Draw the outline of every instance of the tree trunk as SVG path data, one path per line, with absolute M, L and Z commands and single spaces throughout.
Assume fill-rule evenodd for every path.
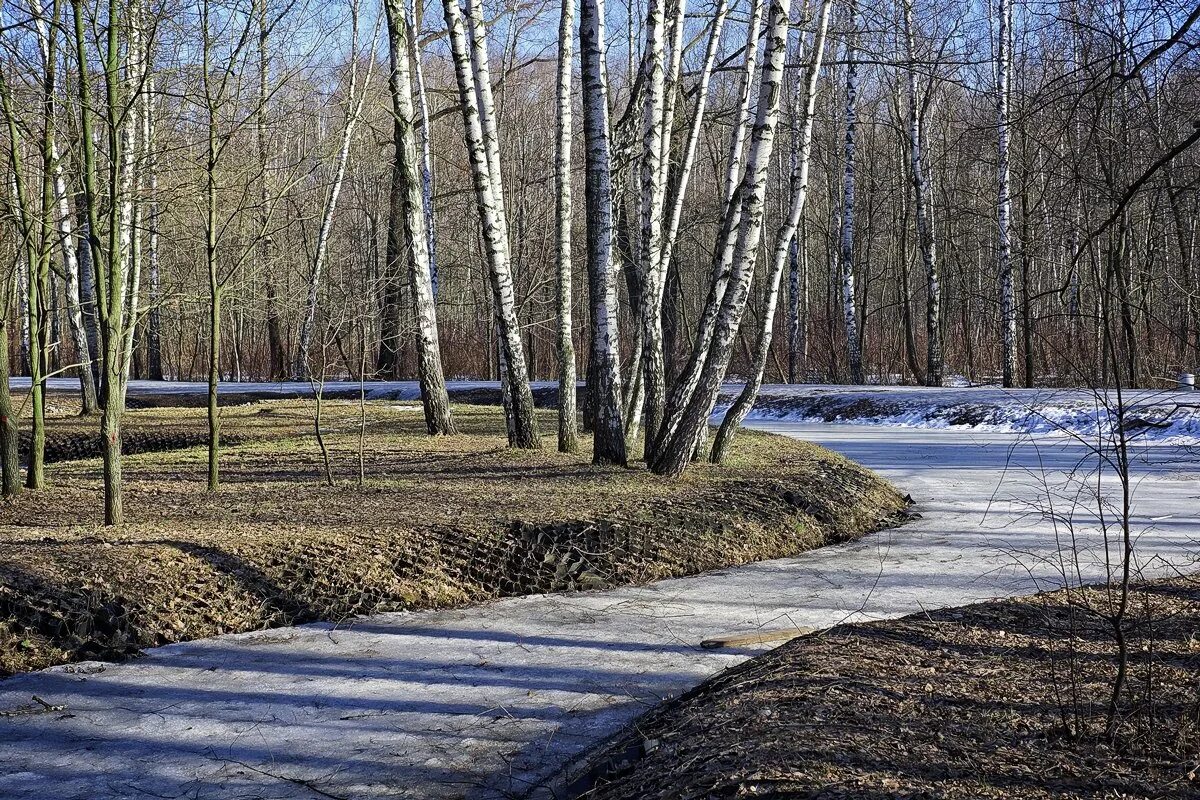
M 753 0 L 748 24 L 738 112 L 730 138 L 722 201 L 721 224 L 713 254 L 712 273 L 708 293 L 697 326 L 697 332 L 688 362 L 671 390 L 667 405 L 670 410 L 652 448 L 655 457 L 664 441 L 672 436 L 680 422 L 680 416 L 689 404 L 699 382 L 729 279 L 738 238 L 742 199 L 739 194 L 743 173 L 743 152 L 746 132 L 752 120 L 751 104 L 757 60 L 757 50 L 764 0 Z M 707 425 L 698 433 L 701 438 L 707 437 Z
M 0 492 L 6 499 L 17 495 L 21 489 L 21 482 L 19 458 L 19 441 L 18 420 L 13 408 L 9 386 L 10 369 L 8 335 L 9 329 L 7 297 L 0 297 L 4 301 L 0 305 Z M 0 293 L 7 294 L 7 288 L 2 288 Z
M 471 167 L 499 332 L 506 397 L 512 409 L 512 445 L 523 448 L 536 448 L 540 446 L 519 323 L 517 317 L 498 151 L 494 143 L 489 148 L 483 120 L 485 107 L 494 112 L 486 61 L 486 42 L 482 35 L 482 19 L 472 21 L 475 43 L 468 40 L 462 12 L 457 0 L 444 0 L 443 7 L 451 46 L 464 121 L 464 135 Z M 480 47 L 485 51 L 472 62 L 472 52 Z M 495 119 L 492 115 L 487 128 L 494 134 Z M 476 2 L 470 8 L 482 14 Z
M 401 204 L 398 210 L 393 203 L 391 212 L 401 211 L 400 220 L 390 214 L 389 227 L 403 226 L 408 251 L 409 279 L 417 325 L 416 338 L 418 377 L 427 430 L 432 435 L 452 435 L 455 431 L 450 411 L 442 364 L 435 303 L 431 281 L 426 220 L 416 143 L 409 62 L 408 28 L 399 0 L 385 0 L 391 59 L 390 85 L 394 111 L 395 161 L 400 173 Z
M 308 375 L 308 354 L 315 328 L 320 284 L 335 212 L 343 185 L 355 128 L 360 118 L 367 93 L 365 87 L 370 81 L 370 67 L 366 76 L 363 91 L 358 92 L 358 9 L 355 3 L 352 8 L 351 64 L 346 109 L 340 146 L 333 180 L 324 208 L 312 259 L 306 303 L 298 338 L 298 348 L 293 366 L 293 376 L 298 379 L 306 379 Z
M 924 169 L 922 108 L 928 103 L 922 103 L 919 96 L 913 23 L 913 0 L 904 0 L 904 32 L 906 45 L 910 159 L 918 240 L 926 275 L 926 292 L 927 296 L 926 317 L 927 352 L 925 377 L 927 386 L 942 386 L 944 370 L 941 331 L 941 293 L 936 254 L 936 243 L 931 216 L 926 205 L 929 194 Z
M 571 188 L 572 104 L 572 83 L 575 0 L 561 0 L 557 85 L 557 128 L 555 169 L 557 264 L 556 279 L 558 384 L 558 451 L 571 454 L 579 448 L 577 439 L 575 354 L 572 333 L 572 260 L 571 245 L 572 203 Z
M 1009 179 L 1009 86 L 1011 75 L 1011 48 L 1012 0 L 999 0 L 999 23 L 997 49 L 997 86 L 998 168 L 997 212 L 998 230 L 997 266 L 1000 282 L 1000 301 L 1002 332 L 1002 384 L 1006 389 L 1015 385 L 1017 351 L 1016 340 L 1017 328 L 1010 232 L 1011 202 Z
M 605 45 L 604 0 L 581 0 L 579 35 L 580 40 L 586 165 L 585 194 L 587 217 L 587 257 L 592 323 L 592 362 L 595 366 L 594 381 L 589 387 L 594 393 L 593 462 L 626 465 L 627 457 L 621 403 L 621 380 L 619 347 L 617 278 L 613 252 L 613 209 L 607 76 L 603 49 Z
M 710 460 L 714 463 L 724 463 L 730 445 L 739 427 L 753 407 L 761 387 L 771 347 L 776 309 L 782 275 L 789 258 L 807 199 L 818 81 L 833 0 L 824 0 L 820 9 L 812 47 L 812 60 L 808 67 L 804 84 L 804 100 L 797 159 L 791 178 L 792 189 L 789 213 L 777 235 L 770 273 L 767 278 L 766 297 L 759 333 L 748 380 L 733 405 L 726 413 L 714 442 Z
M 849 22 L 851 29 L 847 36 L 846 53 L 845 163 L 843 181 L 843 200 L 839 256 L 841 280 L 842 310 L 849 368 L 852 384 L 864 384 L 861 341 L 859 334 L 854 265 L 854 239 L 856 203 L 856 151 L 858 78 L 855 45 L 853 40 L 858 22 L 857 0 L 849 0 Z
M 671 428 L 664 428 L 666 437 L 651 463 L 651 469 L 658 474 L 679 476 L 691 460 L 702 431 L 707 431 L 708 419 L 727 370 L 738 328 L 741 322 L 752 283 L 763 223 L 769 168 L 778 120 L 787 48 L 789 0 L 772 0 L 754 130 L 742 180 L 734 195 L 739 201 L 737 239 L 730 275 L 695 391 L 686 406 L 680 409 L 668 408 L 669 418 L 680 420 Z

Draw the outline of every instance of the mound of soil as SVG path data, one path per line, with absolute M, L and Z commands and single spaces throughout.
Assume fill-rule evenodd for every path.
M 978 605 L 879 623 L 842 626 L 798 639 L 716 677 L 651 713 L 583 766 L 574 795 L 592 800 L 650 800 L 752 797 L 789 798 L 1189 798 L 1200 797 L 1200 578 L 1181 578 L 1137 587 L 1125 627 L 1130 643 L 1129 675 L 1109 733 L 1107 721 L 1117 663 L 1113 626 L 1104 618 L 1114 609 L 1115 591 L 1102 587 Z
M 122 454 L 161 452 L 208 445 L 208 433 L 197 430 L 133 430 L 122 432 Z M 46 436 L 44 459 L 46 463 L 51 463 L 99 457 L 102 451 L 100 433 L 80 433 L 51 433 Z M 20 433 L 18 449 L 23 464 L 28 457 L 32 437 L 26 430 Z M 236 435 L 222 437 L 225 445 L 241 444 L 243 437 Z
M 215 496 L 202 491 L 202 450 L 127 458 L 126 506 L 132 521 L 119 531 L 77 524 L 95 511 L 94 461 L 60 466 L 47 493 L 26 493 L 0 512 L 0 673 L 11 673 L 75 660 L 121 658 L 148 647 L 205 636 L 394 610 L 430 608 L 522 594 L 599 588 L 643 582 L 803 552 L 823 544 L 853 538 L 896 522 L 906 503 L 886 482 L 856 464 L 815 446 L 758 433 L 739 437 L 730 467 L 698 466 L 679 481 L 662 480 L 643 471 L 594 468 L 587 455 L 509 451 L 496 436 L 469 435 L 436 439 L 409 432 L 380 433 L 376 426 L 365 441 L 366 484 L 323 485 L 320 459 L 303 440 L 254 441 L 228 450 L 224 458 L 225 487 Z M 329 435 L 333 467 L 341 472 L 356 459 L 357 434 Z M 404 415 L 406 429 L 419 430 L 419 415 Z

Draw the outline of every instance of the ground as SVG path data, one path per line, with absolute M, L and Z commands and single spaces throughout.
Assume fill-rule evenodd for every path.
M 223 408 L 225 435 L 234 442 L 222 455 L 222 487 L 215 495 L 206 491 L 206 448 L 197 446 L 131 455 L 124 461 L 126 523 L 118 529 L 103 529 L 97 459 L 53 463 L 45 492 L 28 492 L 0 509 L 0 675 L 81 659 L 120 657 L 170 642 L 316 620 L 336 620 L 385 611 L 444 607 L 507 596 L 638 583 L 796 553 L 864 534 L 896 521 L 905 503 L 898 493 L 875 475 L 822 447 L 750 431 L 739 439 L 727 468 L 698 464 L 680 481 L 659 478 L 640 468 L 593 467 L 586 446 L 577 454 L 557 454 L 550 439 L 539 452 L 507 449 L 498 408 L 456 406 L 460 436 L 432 438 L 425 434 L 419 405 L 384 401 L 326 400 L 321 424 L 329 451 L 328 472 L 313 433 L 313 401 L 281 400 Z M 203 409 L 153 407 L 127 412 L 126 440 L 171 448 L 204 440 Z M 49 423 L 49 442 L 73 442 L 77 451 L 94 445 L 94 421 L 73 417 L 64 403 Z
M 1129 686 L 1122 696 L 1113 736 L 1104 733 L 1116 662 L 1113 629 L 1105 619 L 1118 597 L 1111 589 L 1073 590 L 920 614 L 894 621 L 841 626 L 799 639 L 717 676 L 686 695 L 649 713 L 593 759 L 591 800 L 651 800 L 749 797 L 802 798 L 1180 798 L 1200 796 L 1200 579 L 1180 578 L 1150 583 L 1136 590 L 1127 627 L 1132 653 Z

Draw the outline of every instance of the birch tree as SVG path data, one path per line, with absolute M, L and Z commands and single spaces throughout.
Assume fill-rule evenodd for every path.
M 752 364 L 747 382 L 724 417 L 713 445 L 710 461 L 723 464 L 735 432 L 753 407 L 762 383 L 770 351 L 780 284 L 807 201 L 817 90 L 832 5 L 832 0 L 823 0 L 817 15 L 811 48 L 812 54 L 803 83 L 803 108 L 800 122 L 798 156 L 791 178 L 791 195 L 788 215 L 777 234 L 769 272 L 766 281 L 766 298 Z
M 1007 388 L 1014 386 L 1017 366 L 1016 339 L 1016 312 L 1011 245 L 1011 200 L 1009 174 L 1009 87 L 1011 76 L 1011 50 L 1012 0 L 999 0 L 998 32 L 996 53 L 997 161 L 997 221 L 998 225 L 997 266 L 1000 284 L 1000 301 L 1002 332 L 1002 385 Z
M 558 451 L 571 454 L 578 449 L 577 432 L 575 352 L 573 340 L 572 303 L 572 208 L 571 181 L 573 44 L 575 32 L 575 0 L 561 0 L 556 95 L 557 120 L 555 166 L 557 262 L 556 273 L 558 383 Z
M 492 100 L 481 6 L 476 2 L 471 2 L 472 36 L 468 38 L 463 12 L 456 0 L 442 0 L 464 122 L 464 136 L 470 163 L 484 247 L 487 257 L 505 384 L 506 401 L 510 410 L 510 445 L 522 448 L 536 448 L 540 446 L 519 323 L 517 318 L 498 147 L 495 137 L 495 108 Z
M 350 0 L 351 38 L 347 97 L 339 149 L 335 159 L 333 177 L 328 191 L 314 248 L 309 275 L 307 298 L 298 337 L 298 348 L 293 369 L 294 378 L 305 379 L 309 377 L 309 353 L 315 329 L 319 292 L 337 205 L 343 186 L 355 129 L 361 117 L 366 95 L 365 86 L 370 80 L 374 59 L 367 62 L 366 74 L 362 77 L 363 89 L 359 90 L 359 0 Z M 373 53 L 380 21 L 377 16 L 371 39 Z
M 846 42 L 846 63 L 845 143 L 844 154 L 843 194 L 839 257 L 842 301 L 842 313 L 851 381 L 855 384 L 863 384 L 862 349 L 858 319 L 855 279 L 855 255 L 854 244 L 856 201 L 856 157 L 858 69 L 855 45 L 855 31 L 859 23 L 857 0 L 848 0 L 848 23 L 850 28 Z
M 771 0 L 754 129 L 742 179 L 734 194 L 739 203 L 737 237 L 730 274 L 695 390 L 685 406 L 675 410 L 668 406 L 668 417 L 679 420 L 663 433 L 667 436 L 651 462 L 651 469 L 658 474 L 679 476 L 690 461 L 702 431 L 707 431 L 708 419 L 728 367 L 737 330 L 741 323 L 752 282 L 761 237 L 769 168 L 779 116 L 787 47 L 789 0 Z
M 913 17 L 913 0 L 903 0 L 903 21 L 905 45 L 908 111 L 908 132 L 910 156 L 910 165 L 918 243 L 925 269 L 927 302 L 926 316 L 927 358 L 925 377 L 928 386 L 941 386 L 943 381 L 943 365 L 941 323 L 941 290 L 937 267 L 936 241 L 927 205 L 928 190 L 923 163 L 923 115 L 928 102 L 922 102 L 919 94 Z
M 663 212 L 665 200 L 664 162 L 668 157 L 669 134 L 665 134 L 665 60 L 665 17 L 661 0 L 649 0 L 645 25 L 647 37 L 641 79 L 645 88 L 643 116 L 643 148 L 640 161 L 641 177 L 639 259 L 639 295 L 642 385 L 646 440 L 654 441 L 661 418 L 665 396 L 662 336 L 662 299 L 665 276 L 660 269 L 662 258 Z M 682 0 L 675 0 L 677 7 L 682 8 Z
M 587 215 L 587 265 L 589 281 L 591 320 L 591 367 L 594 379 L 589 382 L 589 401 L 593 410 L 593 462 L 623 465 L 627 462 L 622 405 L 618 323 L 617 273 L 613 255 L 614 232 L 608 89 L 604 48 L 606 42 L 604 0 L 581 0 L 579 32 L 581 60 L 585 146 L 585 195 Z
M 436 309 L 431 278 L 429 242 L 421 173 L 416 144 L 413 92 L 410 67 L 409 29 L 399 0 L 385 0 L 384 8 L 388 24 L 391 71 L 389 82 L 393 108 L 394 166 L 399 178 L 394 184 L 400 188 L 400 204 L 391 203 L 391 212 L 400 211 L 400 219 L 389 219 L 389 226 L 402 227 L 407 248 L 408 276 L 417 325 L 416 336 L 419 383 L 427 430 L 431 435 L 449 435 L 455 432 L 450 410 L 442 364 Z
M 656 458 L 664 442 L 673 435 L 697 388 L 708 354 L 729 279 L 739 235 L 742 209 L 739 191 L 743 173 L 745 136 L 753 118 L 751 104 L 757 65 L 758 41 L 764 4 L 762 0 L 753 0 L 748 23 L 737 115 L 730 136 L 721 205 L 720 225 L 712 257 L 711 275 L 708 292 L 697 326 L 697 332 L 687 363 L 672 389 L 666 406 L 670 411 L 654 442 L 648 445 L 648 461 Z M 697 446 L 707 437 L 707 425 L 697 432 Z

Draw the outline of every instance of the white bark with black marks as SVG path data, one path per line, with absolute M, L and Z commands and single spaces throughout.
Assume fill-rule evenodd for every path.
M 750 292 L 761 239 L 770 162 L 778 123 L 787 49 L 789 0 L 771 0 L 755 122 L 743 178 L 734 194 L 739 204 L 737 239 L 728 282 L 694 391 L 685 406 L 679 409 L 667 408 L 671 418 L 680 420 L 665 436 L 650 465 L 654 473 L 675 476 L 681 474 L 690 461 L 703 432 L 707 432 L 708 419 L 727 371 L 734 344 Z M 694 348 L 704 345 L 698 341 Z
M 943 360 L 941 334 L 941 291 L 937 263 L 936 241 L 931 216 L 927 208 L 927 199 L 930 195 L 924 171 L 923 134 L 923 110 L 928 104 L 921 100 L 918 83 L 913 15 L 913 0 L 904 0 L 903 13 L 906 54 L 906 66 L 911 179 L 914 193 L 914 207 L 918 240 L 926 275 L 927 302 L 926 317 L 927 351 L 926 385 L 941 386 L 943 381 Z
M 581 0 L 579 35 L 580 40 L 586 164 L 585 195 L 587 211 L 587 247 L 592 329 L 592 361 L 594 378 L 589 387 L 594 394 L 589 400 L 593 410 L 593 462 L 624 465 L 627 461 L 622 406 L 618 321 L 617 271 L 613 251 L 613 206 L 607 78 L 604 53 L 605 39 L 604 0 Z
M 575 353 L 573 341 L 572 302 L 572 192 L 571 179 L 573 46 L 575 19 L 575 0 L 561 0 L 557 85 L 557 128 L 555 164 L 557 264 L 556 277 L 558 383 L 558 450 L 567 454 L 578 450 Z
M 470 162 L 497 322 L 505 396 L 511 410 L 510 445 L 523 448 L 536 448 L 540 446 L 519 323 L 517 317 L 507 226 L 503 205 L 502 179 L 499 170 L 498 149 L 494 147 L 495 169 L 489 153 L 480 101 L 481 94 L 491 98 L 490 85 L 485 92 L 480 89 L 479 64 L 486 64 L 486 50 L 482 59 L 473 59 L 474 45 L 468 37 L 463 13 L 456 0 L 444 0 L 443 7 L 451 48 L 464 123 L 464 136 Z M 494 134 L 495 118 L 488 123 Z M 470 8 L 480 9 L 476 1 Z
M 997 264 L 1000 286 L 1000 302 L 1002 333 L 1002 385 L 1007 388 L 1015 385 L 1017 365 L 1016 339 L 1017 335 L 1017 324 L 1011 238 L 1011 197 L 1009 167 L 1009 87 L 1011 79 L 1011 48 L 1012 0 L 999 0 L 999 9 L 996 71 L 997 81 L 996 100 L 998 137 L 997 142 L 998 163 L 997 170 L 997 219 L 998 227 Z
M 736 432 L 753 407 L 761 387 L 772 342 L 775 315 L 782 276 L 789 259 L 807 199 L 818 83 L 833 0 L 823 0 L 813 36 L 812 58 L 805 75 L 797 157 L 791 177 L 791 196 L 788 216 L 778 231 L 767 282 L 766 298 L 749 378 L 738 397 L 725 415 L 712 448 L 711 462 L 723 463 Z
M 391 71 L 389 85 L 393 105 L 394 155 L 400 186 L 400 205 L 390 210 L 400 212 L 400 219 L 389 219 L 389 226 L 402 226 L 407 255 L 410 290 L 415 313 L 418 378 L 427 431 L 432 435 L 450 435 L 455 433 L 442 364 L 436 308 L 431 277 L 421 163 L 416 144 L 416 124 L 410 63 L 409 27 L 400 0 L 385 0 L 384 8 L 388 27 Z
M 857 0 L 850 0 L 849 7 L 850 30 L 847 35 L 846 48 L 846 78 L 845 133 L 843 187 L 843 203 L 839 247 L 842 311 L 850 378 L 854 384 L 862 384 L 864 380 L 861 342 L 858 321 L 855 280 L 854 239 L 856 204 L 856 153 L 858 70 L 856 50 L 854 41 L 858 20 Z

